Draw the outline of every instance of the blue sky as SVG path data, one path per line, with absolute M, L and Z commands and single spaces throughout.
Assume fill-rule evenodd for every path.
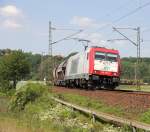
M 149 37 L 150 33 L 150 19 L 149 14 L 150 10 L 150 6 L 146 6 L 135 13 L 119 21 L 114 23 L 114 21 L 148 2 L 150 1 L 148 0 L 104 0 L 54 0 L 4 0 L 0 0 L 0 49 L 6 48 L 17 49 L 22 49 L 25 51 L 30 51 L 34 53 L 40 53 L 48 51 L 48 23 L 51 19 L 53 27 L 60 28 L 71 28 L 76 30 L 80 29 L 84 29 L 84 31 L 76 36 L 73 36 L 80 38 L 87 39 L 91 41 L 90 45 L 104 46 L 110 48 L 114 48 L 119 50 L 122 57 L 125 56 L 136 56 L 136 47 L 128 41 L 119 41 L 107 42 L 108 38 L 109 39 L 123 38 L 120 35 L 112 30 L 112 26 L 119 27 L 141 27 L 141 37 L 143 40 L 141 48 L 141 55 L 145 57 L 150 57 L 150 39 Z M 77 51 L 83 51 L 83 44 L 75 40 L 67 40 L 59 43 L 53 46 L 53 54 L 67 55 L 72 52 Z M 73 33 L 77 31 L 56 30 L 52 31 L 53 41 L 55 41 Z M 120 30 L 134 41 L 136 41 L 136 33 L 131 30 Z

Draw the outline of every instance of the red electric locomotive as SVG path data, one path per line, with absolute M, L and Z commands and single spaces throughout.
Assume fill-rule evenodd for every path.
M 53 72 L 55 83 L 56 85 L 69 86 L 74 87 L 93 88 L 100 88 L 104 87 L 106 88 L 113 89 L 117 86 L 119 85 L 120 77 L 120 70 L 121 70 L 119 53 L 118 50 L 103 48 L 105 47 L 89 47 L 91 48 L 87 48 L 84 52 L 82 52 L 70 57 L 68 60 L 66 60 L 60 64 L 57 68 L 55 68 Z

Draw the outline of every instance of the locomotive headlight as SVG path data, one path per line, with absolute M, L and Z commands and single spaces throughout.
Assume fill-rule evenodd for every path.
M 116 74 L 118 73 L 113 73 L 114 76 L 118 75 Z

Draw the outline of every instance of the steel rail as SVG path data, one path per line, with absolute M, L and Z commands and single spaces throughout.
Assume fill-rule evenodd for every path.
M 115 89 L 114 90 L 105 88 L 106 89 L 101 88 L 103 89 L 96 89 L 92 90 L 94 89 L 90 90 L 85 88 L 84 89 L 78 88 L 70 88 L 66 87 L 68 88 L 64 87 L 62 88 L 70 89 L 74 89 L 83 90 L 87 91 L 87 90 L 92 92 L 96 91 L 101 92 L 107 92 L 105 91 L 112 92 L 116 93 L 114 92 L 118 93 L 122 93 L 133 94 L 142 95 L 146 95 L 150 96 L 150 92 L 146 91 L 130 90 L 127 90 Z M 54 87 L 59 88 L 60 88 L 62 87 L 56 86 Z

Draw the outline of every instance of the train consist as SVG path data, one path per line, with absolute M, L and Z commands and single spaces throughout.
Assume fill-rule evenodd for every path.
M 90 47 L 85 50 L 85 51 L 72 56 L 68 59 L 64 61 L 57 67 L 53 70 L 54 84 L 58 86 L 74 87 L 87 88 L 92 88 L 90 89 L 97 88 L 103 88 L 101 87 L 112 89 L 119 85 L 121 68 L 120 63 L 120 59 L 118 50 L 109 49 L 102 47 Z

